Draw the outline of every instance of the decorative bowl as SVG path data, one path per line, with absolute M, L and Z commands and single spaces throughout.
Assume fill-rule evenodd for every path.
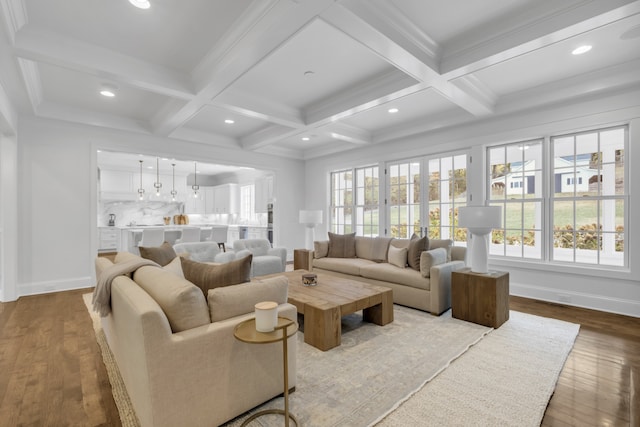
M 302 282 L 304 286 L 313 286 L 317 285 L 317 275 L 312 273 L 308 273 L 310 274 L 303 274 L 302 277 Z

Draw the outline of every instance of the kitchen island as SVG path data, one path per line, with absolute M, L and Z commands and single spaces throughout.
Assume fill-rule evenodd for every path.
M 172 246 L 181 236 L 182 232 L 185 228 L 197 228 L 201 230 L 210 230 L 216 227 L 227 227 L 223 225 L 211 224 L 201 224 L 177 225 L 135 225 L 120 227 L 115 227 L 120 230 L 119 251 L 125 251 L 138 254 L 137 246 L 141 239 L 144 229 L 160 229 L 164 230 L 165 241 L 169 242 Z M 227 242 L 218 242 L 222 244 Z

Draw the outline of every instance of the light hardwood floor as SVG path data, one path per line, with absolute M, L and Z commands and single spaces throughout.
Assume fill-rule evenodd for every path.
M 81 297 L 88 289 L 20 298 L 17 302 L 0 303 L 0 426 L 121 426 L 111 393 L 111 389 L 87 311 Z M 543 421 L 542 426 L 640 426 L 640 319 L 569 307 L 521 298 L 510 297 L 510 309 L 582 324 L 579 335 L 562 372 Z

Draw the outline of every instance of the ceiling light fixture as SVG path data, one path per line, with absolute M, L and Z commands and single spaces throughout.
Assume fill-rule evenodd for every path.
M 143 199 L 144 201 L 144 196 L 145 190 L 143 189 L 142 178 L 142 168 L 143 160 L 139 160 L 140 168 L 140 186 L 138 190 L 137 189 L 138 196 L 138 200 L 142 201 Z
M 227 124 L 234 124 L 235 122 L 234 120 L 230 119 L 225 119 L 224 123 L 225 122 Z
M 303 142 L 304 141 L 309 141 L 310 139 L 310 137 L 306 136 L 301 138 Z
M 129 0 L 130 3 L 134 6 L 141 9 L 149 9 L 150 7 L 150 2 L 147 0 Z
M 171 196 L 171 200 L 175 202 L 176 200 L 177 191 L 175 189 L 175 163 L 172 163 L 172 169 L 173 167 L 172 176 L 173 174 L 172 191 L 170 192 Z
M 391 108 L 388 110 L 388 114 L 389 113 L 393 114 L 398 112 L 400 110 L 397 108 Z
M 199 185 L 197 185 L 197 162 L 194 162 L 194 185 L 192 185 L 193 195 L 194 198 L 198 198 L 199 192 L 198 194 L 199 189 Z
M 580 55 L 585 53 L 591 50 L 593 46 L 589 45 L 582 45 L 572 51 L 572 54 L 575 55 Z
M 114 85 L 110 84 L 102 84 L 101 88 L 99 93 L 103 96 L 108 97 L 115 97 L 117 89 L 118 88 Z
M 156 197 L 160 197 L 160 189 L 162 188 L 162 184 L 159 179 L 159 159 L 158 157 L 156 158 L 157 164 L 156 169 L 157 175 L 157 179 L 155 183 L 154 184 L 155 190 L 156 188 Z

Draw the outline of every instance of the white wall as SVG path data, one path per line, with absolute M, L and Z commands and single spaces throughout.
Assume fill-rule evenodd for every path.
M 304 207 L 304 170 L 302 161 L 279 158 L 262 154 L 179 141 L 171 139 L 29 117 L 21 117 L 19 131 L 19 218 L 17 222 L 20 238 L 18 249 L 18 277 L 17 296 L 94 286 L 94 259 L 97 252 L 97 160 L 96 149 L 102 149 L 180 158 L 196 158 L 204 162 L 256 167 L 269 164 L 275 174 L 275 215 L 274 244 L 287 247 L 292 254 L 293 248 L 304 246 L 304 229 L 298 222 L 298 211 Z
M 640 213 L 640 195 L 639 191 L 640 169 L 633 166 L 640 163 L 640 89 L 636 89 L 599 99 L 594 98 L 548 108 L 544 111 L 529 112 L 490 119 L 390 142 L 365 147 L 336 155 L 308 161 L 306 166 L 307 208 L 324 210 L 326 223 L 316 228 L 316 237 L 326 236 L 329 201 L 329 172 L 345 168 L 385 163 L 389 161 L 464 150 L 473 155 L 474 163 L 469 165 L 468 174 L 475 201 L 483 199 L 486 175 L 484 171 L 484 147 L 493 144 L 526 140 L 562 133 L 626 123 L 630 123 L 630 148 L 626 159 L 631 174 L 627 179 L 630 190 L 628 218 L 637 218 Z M 604 268 L 561 266 L 518 261 L 490 259 L 490 268 L 510 272 L 510 294 L 564 303 L 640 317 L 640 266 L 636 261 L 640 255 L 640 229 L 631 223 L 626 249 L 635 256 L 626 271 L 611 271 Z
M 0 252 L 0 301 L 11 301 L 16 299 L 17 265 L 17 251 L 18 234 L 16 225 L 18 218 L 17 193 L 18 171 L 18 150 L 15 136 L 11 137 L 0 134 Z

